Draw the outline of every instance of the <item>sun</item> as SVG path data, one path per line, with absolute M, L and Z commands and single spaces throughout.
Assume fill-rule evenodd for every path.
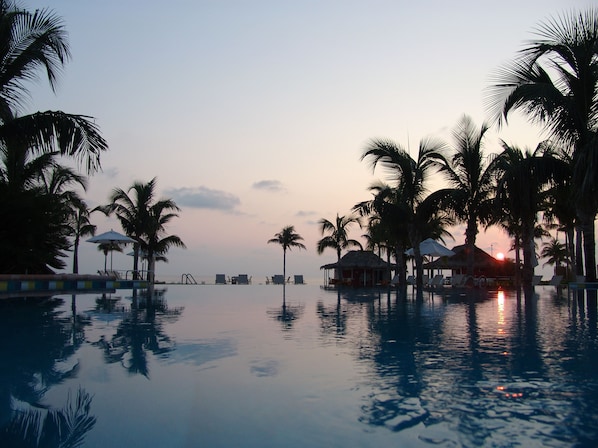
M 501 261 L 504 260 L 505 256 L 502 252 L 498 252 L 496 255 L 496 259 Z

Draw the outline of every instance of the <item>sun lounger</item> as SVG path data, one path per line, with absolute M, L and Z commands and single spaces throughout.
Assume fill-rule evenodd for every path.
M 237 284 L 242 285 L 248 285 L 249 283 L 249 279 L 247 274 L 239 274 L 237 277 Z
M 303 275 L 294 275 L 294 284 L 304 284 L 304 280 Z
M 280 285 L 284 284 L 284 276 L 282 275 L 276 275 L 272 276 L 272 283 L 276 285 Z
M 462 274 L 456 274 L 452 276 L 450 282 L 451 286 L 456 287 L 461 287 L 464 279 L 464 275 Z
M 429 285 L 433 288 L 443 287 L 444 276 L 441 274 L 436 274 L 432 279 Z
M 225 274 L 216 274 L 215 284 L 226 284 L 226 281 Z

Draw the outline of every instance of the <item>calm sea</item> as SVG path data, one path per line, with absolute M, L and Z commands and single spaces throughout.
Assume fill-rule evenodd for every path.
M 424 293 L 420 300 L 385 290 L 326 291 L 315 285 L 288 285 L 284 293 L 281 285 L 165 285 L 157 288 L 154 307 L 147 308 L 144 296 L 121 290 L 115 294 L 63 295 L 44 301 L 0 300 L 0 428 L 0 446 L 6 447 L 21 437 L 38 438 L 38 446 L 58 446 L 56 428 L 82 440 L 84 447 L 463 447 L 505 447 L 598 446 L 598 326 L 595 300 L 545 286 L 536 288 L 534 295 L 526 298 L 511 292 L 488 291 L 465 295 L 451 290 L 442 294 Z

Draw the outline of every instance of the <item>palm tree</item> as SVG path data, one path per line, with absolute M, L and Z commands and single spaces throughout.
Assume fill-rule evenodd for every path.
M 474 258 L 476 238 L 480 221 L 488 223 L 491 212 L 491 200 L 494 189 L 494 180 L 492 172 L 486 164 L 486 157 L 483 152 L 484 137 L 488 129 L 488 125 L 484 124 L 478 129 L 469 116 L 463 116 L 453 131 L 454 147 L 448 155 L 443 150 L 430 155 L 440 167 L 440 172 L 445 175 L 452 190 L 453 210 L 457 219 L 466 224 L 465 241 L 467 256 L 467 263 L 466 274 L 473 276 L 474 272 Z
M 425 238 L 430 237 L 431 232 L 452 222 L 451 217 L 447 212 L 451 209 L 451 191 L 447 189 L 440 189 L 428 195 L 427 184 L 430 178 L 430 172 L 435 166 L 435 157 L 446 147 L 442 143 L 429 139 L 420 141 L 417 160 L 414 160 L 404 148 L 390 141 L 382 140 L 372 140 L 363 152 L 361 159 L 369 159 L 373 170 L 380 164 L 387 169 L 390 181 L 394 183 L 396 203 L 404 214 L 402 218 L 406 223 L 410 242 L 413 248 L 416 265 L 418 287 L 422 287 L 423 279 L 423 260 L 419 245 Z
M 112 203 L 95 208 L 108 215 L 115 214 L 126 234 L 135 240 L 134 249 L 133 279 L 139 279 L 139 260 L 141 249 L 145 252 L 148 262 L 148 282 L 153 283 L 156 258 L 164 257 L 169 248 L 173 246 L 185 248 L 184 242 L 176 235 L 164 236 L 165 226 L 171 219 L 178 217 L 177 212 L 181 210 L 172 199 L 166 199 L 155 201 L 155 191 L 157 179 L 153 178 L 148 183 L 136 182 L 126 191 L 119 188 L 114 189 L 110 199 Z
M 340 216 L 337 212 L 335 223 L 323 218 L 319 220 L 320 231 L 323 236 L 317 243 L 317 251 L 318 255 L 322 254 L 327 247 L 335 250 L 337 254 L 337 263 L 340 262 L 342 250 L 352 247 L 358 247 L 361 251 L 362 247 L 360 242 L 354 239 L 349 238 L 348 233 L 349 229 L 354 223 L 361 227 L 361 223 L 358 217 L 353 215 Z M 335 277 L 339 278 L 338 268 Z
M 39 112 L 28 115 L 21 115 L 29 99 L 28 81 L 37 79 L 40 72 L 44 72 L 53 90 L 64 65 L 70 56 L 66 33 L 61 19 L 48 9 L 31 12 L 18 8 L 15 1 L 0 0 L 0 150 L 2 157 L 0 168 L 0 202 L 4 210 L 11 210 L 11 219 L 3 219 L 0 225 L 0 239 L 3 250 L 0 262 L 2 272 L 47 272 L 54 268 L 62 269 L 65 263 L 60 260 L 69 246 L 65 228 L 68 215 L 61 202 L 52 194 L 40 194 L 41 173 L 52 168 L 57 154 L 70 157 L 85 165 L 89 174 L 100 168 L 100 154 L 107 149 L 107 142 L 100 136 L 98 128 L 91 117 L 69 114 L 58 111 Z M 14 246 L 16 253 L 9 249 Z
M 148 263 L 148 270 L 147 279 L 150 284 L 154 284 L 155 274 L 155 262 L 158 260 L 167 261 L 165 255 L 171 247 L 187 248 L 178 235 L 165 235 L 166 230 L 165 227 L 172 219 L 179 215 L 173 212 L 181 210 L 172 199 L 165 199 L 152 204 L 149 210 L 148 226 L 140 240 L 141 248 L 145 253 Z
M 155 188 L 157 179 L 155 177 L 147 183 L 136 182 L 126 191 L 119 188 L 114 189 L 110 198 L 110 204 L 95 208 L 101 211 L 108 215 L 114 213 L 118 219 L 125 233 L 136 241 L 133 246 L 133 279 L 139 279 L 139 270 L 138 272 L 140 247 L 142 237 L 150 226 L 150 217 L 149 213 L 155 194 Z
M 569 257 L 566 245 L 562 243 L 558 240 L 556 238 L 552 238 L 549 242 L 544 243 L 542 249 L 541 253 L 541 257 L 548 259 L 542 266 L 551 265 L 555 265 L 555 270 L 554 272 L 556 276 L 559 267 L 564 263 L 568 263 Z
M 370 236 L 378 235 L 377 240 L 383 240 L 387 248 L 387 260 L 390 264 L 390 253 L 394 253 L 397 264 L 400 284 L 406 284 L 406 274 L 407 268 L 405 252 L 410 247 L 409 236 L 409 230 L 405 216 L 408 216 L 408 211 L 403 209 L 404 204 L 400 197 L 400 190 L 380 182 L 376 182 L 369 187 L 374 196 L 372 200 L 359 203 L 352 208 L 362 216 L 370 216 L 368 227 Z
M 289 225 L 285 227 L 278 233 L 276 233 L 272 239 L 268 240 L 268 243 L 273 243 L 282 245 L 283 251 L 283 282 L 286 282 L 286 253 L 287 249 L 290 250 L 294 247 L 301 249 L 306 249 L 305 245 L 300 242 L 304 239 L 299 234 L 295 233 L 294 226 Z
M 48 9 L 42 9 L 30 12 L 20 8 L 13 0 L 0 0 L 0 144 L 7 146 L 16 145 L 39 153 L 57 150 L 63 155 L 73 157 L 86 165 L 88 172 L 96 171 L 100 166 L 100 154 L 107 149 L 107 142 L 100 136 L 98 128 L 91 117 L 80 115 L 73 115 L 58 111 L 38 112 L 30 115 L 20 116 L 29 99 L 28 81 L 37 79 L 40 71 L 44 72 L 53 91 L 65 63 L 71 58 L 66 31 L 62 19 Z
M 515 250 L 520 245 L 523 251 L 523 261 L 522 278 L 524 286 L 531 286 L 534 272 L 534 239 L 536 235 L 536 225 L 546 191 L 545 187 L 559 180 L 563 162 L 555 157 L 546 144 L 541 144 L 532 152 L 528 150 L 524 152 L 520 149 L 502 142 L 504 149 L 491 164 L 491 169 L 497 173 L 498 181 L 496 192 L 496 202 L 498 209 L 503 211 L 502 220 L 509 224 L 503 224 L 515 236 Z
M 595 102 L 598 97 L 598 8 L 590 8 L 582 12 L 571 12 L 544 22 L 534 31 L 538 38 L 530 42 L 519 54 L 515 61 L 498 72 L 496 81 L 490 92 L 489 105 L 499 123 L 506 122 L 508 114 L 515 109 L 528 115 L 530 120 L 544 126 L 550 137 L 568 148 L 573 160 L 573 184 L 577 214 L 583 231 L 583 244 L 586 278 L 590 281 L 596 281 L 596 265 L 594 221 L 598 210 L 598 197 L 595 193 L 598 183 L 598 109 Z
M 96 231 L 97 227 L 91 223 L 89 219 L 90 215 L 90 212 L 85 202 L 82 200 L 74 206 L 71 224 L 74 238 L 73 245 L 73 273 L 78 273 L 79 266 L 78 259 L 78 251 L 81 238 L 85 238 L 87 236 L 94 236 Z

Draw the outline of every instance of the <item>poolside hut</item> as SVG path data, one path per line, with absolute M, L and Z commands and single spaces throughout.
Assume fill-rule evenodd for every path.
M 319 268 L 326 271 L 325 280 L 325 286 L 345 285 L 359 287 L 364 286 L 368 287 L 380 285 L 385 285 L 390 283 L 390 270 L 395 268 L 396 266 L 385 261 L 371 251 L 356 250 L 350 251 L 341 258 L 339 262 L 324 265 Z M 330 271 L 334 273 L 330 277 Z
M 474 277 L 484 277 L 491 278 L 512 277 L 515 273 L 515 267 L 513 262 L 506 260 L 498 260 L 483 250 L 476 246 L 474 253 Z M 452 248 L 455 255 L 448 257 L 442 257 L 430 263 L 424 264 L 424 269 L 445 270 L 451 270 L 453 276 L 458 275 L 466 274 L 467 266 L 467 245 L 459 245 Z

